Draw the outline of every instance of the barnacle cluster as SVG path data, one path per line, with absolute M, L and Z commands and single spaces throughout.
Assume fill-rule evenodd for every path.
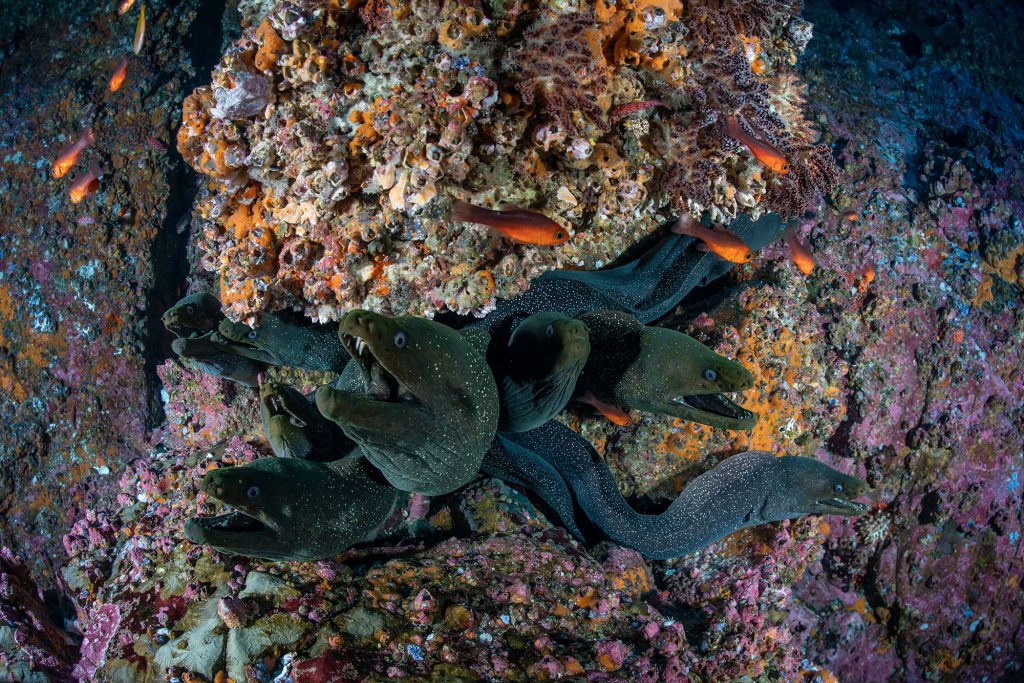
M 440 0 L 298 1 L 275 3 L 269 13 L 256 1 L 239 6 L 249 26 L 222 58 L 209 85 L 199 88 L 185 102 L 178 150 L 206 180 L 196 211 L 202 264 L 218 276 L 226 314 L 252 324 L 266 311 L 297 307 L 316 321 L 334 320 L 353 305 L 396 313 L 430 314 L 439 308 L 484 314 L 498 297 L 518 293 L 532 276 L 555 267 L 601 267 L 673 213 L 710 214 L 723 223 L 744 212 L 754 218 L 769 210 L 794 215 L 834 184 L 837 175 L 827 148 L 812 146 L 815 133 L 801 115 L 802 88 L 791 69 L 810 37 L 810 25 L 798 18 L 799 2 L 727 1 L 686 6 L 678 0 L 563 0 L 547 3 Z M 480 225 L 453 223 L 448 217 L 453 198 L 492 208 L 512 206 L 541 212 L 571 229 L 572 240 L 552 249 L 498 239 Z M 726 116 L 737 116 L 747 128 L 785 154 L 792 172 L 774 175 L 723 131 Z

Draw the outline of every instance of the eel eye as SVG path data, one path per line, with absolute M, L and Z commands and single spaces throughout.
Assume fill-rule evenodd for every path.
M 254 500 L 260 497 L 261 493 L 259 486 L 250 486 L 247 490 L 246 495 L 250 500 Z
M 305 426 L 305 424 L 302 420 L 294 416 L 289 417 L 289 421 L 293 426 L 301 428 Z
M 553 337 L 554 333 L 554 329 L 552 324 L 548 324 L 545 330 L 545 334 L 547 338 L 549 338 Z
M 844 489 L 843 490 L 843 485 L 838 483 L 833 486 L 833 488 L 834 492 L 838 493 L 842 493 Z
M 259 332 L 256 330 L 251 330 L 246 334 L 247 338 L 251 339 L 255 339 L 259 337 Z
M 717 378 L 717 373 L 713 369 L 709 368 L 703 371 L 703 376 L 705 380 L 710 381 L 715 381 Z
M 394 344 L 396 348 L 400 349 L 404 349 L 407 345 L 407 339 L 406 334 L 402 331 L 398 331 L 395 335 L 393 339 Z
M 186 306 L 186 311 L 189 315 L 194 314 L 195 310 L 194 305 L 190 304 Z

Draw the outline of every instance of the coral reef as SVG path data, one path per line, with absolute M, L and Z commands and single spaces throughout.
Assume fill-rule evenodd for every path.
M 336 320 L 352 306 L 400 314 L 432 315 L 438 308 L 481 314 L 544 270 L 564 266 L 592 268 L 608 263 L 674 212 L 709 213 L 726 222 L 742 212 L 755 218 L 767 210 L 795 216 L 834 185 L 838 175 L 827 148 L 813 145 L 817 134 L 802 115 L 803 90 L 792 68 L 810 38 L 810 25 L 799 18 L 799 4 L 762 1 L 687 7 L 675 0 L 631 0 L 591 3 L 482 3 L 475 0 L 423 0 L 404 5 L 375 0 L 351 3 L 241 4 L 248 27 L 222 58 L 208 85 L 187 98 L 177 146 L 187 161 L 206 178 L 198 208 L 202 265 L 214 275 L 229 318 L 252 325 L 266 312 L 295 307 L 317 321 Z M 457 222 L 448 212 L 455 199 L 483 206 L 507 205 L 540 212 L 572 230 L 572 238 L 558 247 L 521 246 L 493 236 L 483 226 Z M 788 157 L 792 172 L 780 176 L 762 166 L 723 131 L 725 117 L 735 115 Z

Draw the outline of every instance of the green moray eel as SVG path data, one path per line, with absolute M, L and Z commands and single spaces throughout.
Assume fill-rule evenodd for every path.
M 276 382 L 269 382 L 260 387 L 260 414 L 265 434 L 277 457 L 291 457 L 321 461 L 331 461 L 339 459 L 354 450 L 356 446 L 335 423 L 323 417 L 309 398 L 293 388 Z
M 475 476 L 496 432 L 499 409 L 497 386 L 476 342 L 444 325 L 421 317 L 390 317 L 357 309 L 343 316 L 337 334 L 351 356 L 362 381 L 362 391 L 341 390 L 325 385 L 316 392 L 316 404 L 324 416 L 338 423 L 348 437 L 356 441 L 369 461 L 399 490 L 437 496 L 459 488 Z M 475 329 L 469 334 L 486 342 L 486 335 Z
M 581 322 L 558 313 L 542 312 L 531 316 L 518 325 L 513 334 L 496 373 L 501 401 L 499 430 L 516 432 L 533 429 L 557 415 L 571 399 L 576 383 L 590 352 L 589 336 L 586 326 Z
M 172 349 L 190 369 L 202 372 L 252 387 L 258 386 L 258 376 L 265 366 L 258 361 L 225 351 L 211 341 L 215 333 L 209 332 L 201 336 L 176 338 L 172 343 Z
M 674 309 L 684 297 L 696 288 L 705 286 L 735 267 L 712 253 L 698 251 L 699 239 L 669 233 L 646 251 L 618 266 L 601 270 L 559 270 L 546 272 L 532 281 L 526 291 L 507 300 L 499 301 L 494 311 L 472 324 L 488 331 L 492 337 L 492 345 L 503 346 L 520 319 L 542 311 L 556 311 L 572 317 L 588 311 L 619 310 L 627 312 L 644 324 L 660 319 Z M 784 223 L 777 214 L 767 213 L 755 221 L 743 215 L 737 216 L 728 227 L 736 233 L 753 252 L 781 237 L 796 221 Z
M 165 327 L 177 337 L 184 337 L 203 334 L 216 330 L 219 323 L 225 317 L 221 310 L 221 303 L 217 298 L 208 293 L 197 293 L 184 297 L 162 315 L 162 321 Z
M 486 453 L 480 470 L 485 474 L 526 489 L 541 499 L 548 509 L 569 532 L 579 540 L 585 540 L 577 519 L 571 491 L 561 475 L 544 459 L 514 443 L 503 438 L 499 434 Z
M 756 416 L 725 397 L 721 393 L 743 391 L 753 386 L 753 375 L 740 364 L 715 353 L 691 337 L 672 329 L 644 326 L 629 314 L 616 311 L 598 311 L 577 316 L 589 329 L 592 351 L 578 383 L 579 391 L 591 391 L 598 399 L 624 408 L 669 415 L 724 429 L 748 430 L 756 426 Z
M 556 422 L 550 422 L 531 432 L 503 435 L 498 438 L 518 445 L 520 458 L 533 457 L 547 462 L 556 469 L 571 488 L 583 514 L 614 542 L 637 550 L 645 557 L 653 560 L 679 557 L 701 549 L 737 530 L 751 526 L 816 514 L 859 515 L 867 511 L 867 506 L 854 500 L 869 492 L 868 486 L 859 479 L 844 474 L 814 459 L 802 457 L 777 457 L 768 453 L 752 451 L 731 456 L 690 482 L 663 513 L 652 515 L 639 513 L 632 509 L 618 491 L 611 471 L 589 443 L 570 429 Z
M 295 315 L 278 313 L 264 315 L 259 325 L 254 328 L 228 320 L 221 321 L 218 331 L 225 341 L 220 343 L 225 349 L 276 365 L 288 366 L 306 370 L 329 372 L 342 372 L 349 357 L 337 336 L 335 326 L 314 324 Z
M 399 495 L 361 455 L 354 454 L 328 464 L 294 458 L 262 458 L 241 466 L 219 468 L 207 473 L 199 488 L 213 499 L 231 507 L 232 511 L 213 517 L 197 517 L 185 522 L 185 536 L 191 542 L 210 546 L 221 552 L 279 561 L 305 561 L 322 559 L 338 554 L 353 544 L 364 540 L 386 520 L 394 508 Z

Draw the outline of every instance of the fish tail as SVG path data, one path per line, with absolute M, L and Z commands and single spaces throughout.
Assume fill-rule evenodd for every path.
M 672 228 L 671 231 L 677 234 L 686 235 L 696 237 L 698 224 L 692 216 L 684 213 Z
M 95 143 L 95 135 L 91 125 L 84 129 L 83 134 L 83 138 L 90 144 Z
M 450 216 L 451 221 L 456 222 L 477 222 L 477 216 L 476 207 L 461 200 L 456 199 L 452 201 Z
M 735 139 L 740 140 L 744 134 L 744 132 L 741 127 L 736 116 L 731 115 L 727 117 L 725 129 L 727 134 Z

